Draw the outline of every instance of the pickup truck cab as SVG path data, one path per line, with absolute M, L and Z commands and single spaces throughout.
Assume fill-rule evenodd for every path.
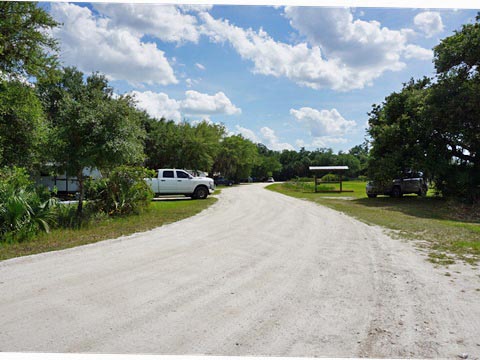
M 159 169 L 157 172 L 157 177 L 144 179 L 156 195 L 183 195 L 198 199 L 204 199 L 215 190 L 215 187 L 213 179 L 206 177 L 195 177 L 186 171 L 181 169 Z

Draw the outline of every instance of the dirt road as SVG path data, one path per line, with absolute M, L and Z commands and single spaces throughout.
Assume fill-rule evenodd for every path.
M 313 356 L 346 357 L 454 357 L 466 353 L 471 358 L 480 357 L 480 271 L 461 266 L 435 269 L 412 244 L 389 238 L 380 229 L 368 226 L 342 214 L 306 201 L 291 198 L 263 189 L 262 183 L 225 189 L 215 205 L 194 217 L 147 232 L 72 249 L 0 262 L 0 351 L 79 352 L 234 355 Z

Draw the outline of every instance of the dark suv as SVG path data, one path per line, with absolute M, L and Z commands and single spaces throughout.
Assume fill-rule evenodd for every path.
M 234 183 L 234 181 L 229 179 L 227 179 L 223 177 L 215 177 L 214 180 L 215 185 L 221 185 L 232 186 Z
M 395 179 L 389 184 L 383 186 L 371 181 L 367 183 L 366 188 L 366 192 L 368 197 L 373 198 L 379 195 L 388 195 L 394 197 L 400 197 L 404 194 L 416 194 L 420 196 L 425 196 L 428 190 L 427 183 L 423 177 L 423 173 L 419 172 L 407 172 L 401 178 Z

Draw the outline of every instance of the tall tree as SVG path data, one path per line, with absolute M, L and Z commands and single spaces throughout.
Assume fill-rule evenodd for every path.
M 57 60 L 55 51 L 57 50 L 57 42 L 49 34 L 49 30 L 58 25 L 48 13 L 33 2 L 9 1 L 0 1 L 0 74 L 8 75 L 10 78 L 14 77 L 27 78 L 31 76 L 40 77 L 49 75 L 57 67 Z
M 428 141 L 428 131 L 425 119 L 425 107 L 430 79 L 425 78 L 418 81 L 410 80 L 399 93 L 395 92 L 386 97 L 384 102 L 380 105 L 374 105 L 372 110 L 369 114 L 369 127 L 368 132 L 372 139 L 372 146 L 368 166 L 368 173 L 369 177 L 378 181 L 385 182 L 397 177 L 407 170 L 425 170 L 428 165 L 426 145 Z
M 226 176 L 238 181 L 251 175 L 252 170 L 258 159 L 258 154 L 256 145 L 254 143 L 240 135 L 233 135 L 224 138 L 221 143 L 221 149 L 212 168 L 212 174 L 219 172 Z
M 269 149 L 263 144 L 259 143 L 257 146 L 258 156 L 258 160 L 252 171 L 252 175 L 256 178 L 260 179 L 268 177 L 275 176 L 279 173 L 282 168 L 282 165 L 279 160 L 280 156 L 280 153 Z
M 46 132 L 43 110 L 35 92 L 34 78 L 45 78 L 55 72 L 57 43 L 47 32 L 58 25 L 46 11 L 38 7 L 36 3 L 30 2 L 1 1 L 0 6 L 0 165 L 13 166 L 13 165 L 31 168 L 38 162 L 42 147 L 41 144 Z
M 480 144 L 480 12 L 475 23 L 463 25 L 462 29 L 451 36 L 444 39 L 434 49 L 434 60 L 438 81 L 432 86 L 428 109 L 428 115 L 430 132 L 429 145 L 431 152 L 431 160 L 437 164 L 437 170 L 435 174 L 437 185 L 445 194 L 459 195 L 473 200 L 480 201 L 480 162 L 479 158 Z
M 0 166 L 19 166 L 26 167 L 30 169 L 38 162 L 42 151 L 42 145 L 46 137 L 47 128 L 41 104 L 33 88 L 22 82 L 15 80 L 9 81 L 0 81 Z
M 179 124 L 180 136 L 181 136 L 178 161 L 176 166 L 183 168 L 207 171 L 212 167 L 217 156 L 221 148 L 221 139 L 225 136 L 226 132 L 224 125 L 213 124 L 203 121 L 193 126 L 188 123 L 183 123 Z
M 141 124 L 142 113 L 135 109 L 132 99 L 128 97 L 113 97 L 113 92 L 104 76 L 97 74 L 93 74 L 84 81 L 82 73 L 74 68 L 67 68 L 63 70 L 60 82 L 54 85 L 50 84 L 42 88 L 42 94 L 43 100 L 48 106 L 53 133 L 50 146 L 52 158 L 68 175 L 78 177 L 80 198 L 77 211 L 80 216 L 82 212 L 82 204 L 84 197 L 84 180 L 83 169 L 88 168 L 96 168 L 107 171 L 117 165 L 140 163 L 143 159 L 143 148 L 144 130 Z

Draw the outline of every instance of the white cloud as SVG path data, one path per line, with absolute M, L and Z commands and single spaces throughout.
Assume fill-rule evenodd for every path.
M 441 16 L 438 12 L 433 12 L 428 11 L 417 14 L 414 18 L 414 23 L 417 28 L 424 33 L 427 38 L 429 38 L 443 31 L 444 27 Z
M 428 49 L 426 49 L 416 45 L 415 45 L 410 44 L 406 46 L 404 54 L 406 59 L 410 59 L 412 58 L 422 60 L 432 60 L 433 58 L 433 51 Z
M 177 6 L 184 11 L 199 12 L 207 11 L 212 9 L 213 5 L 193 4 L 182 4 Z
M 305 147 L 307 146 L 306 142 L 302 139 L 296 139 L 295 143 L 297 147 L 298 148 Z
M 346 120 L 336 109 L 328 110 L 319 110 L 308 107 L 303 107 L 297 110 L 295 109 L 290 109 L 290 114 L 294 116 L 298 122 L 305 126 L 309 131 L 311 136 L 315 138 L 328 137 L 333 137 L 342 136 L 350 132 L 356 127 L 356 121 Z
M 260 130 L 261 136 L 264 141 L 263 140 L 264 143 L 269 149 L 278 151 L 285 150 L 294 150 L 294 148 L 291 144 L 287 143 L 284 143 L 280 142 L 278 136 L 276 135 L 274 130 L 268 127 L 262 127 Z
M 194 79 L 188 78 L 184 80 L 186 81 L 185 82 L 188 88 L 190 88 L 199 83 L 199 80 L 198 79 Z
M 248 139 L 255 143 L 261 143 L 261 139 L 257 136 L 253 130 L 246 128 L 239 126 L 241 125 L 237 125 L 235 126 L 236 130 L 236 133 L 240 134 L 247 139 Z
M 178 83 L 173 70 L 165 56 L 163 51 L 159 50 L 154 43 L 141 42 L 141 36 L 125 29 L 112 28 L 110 19 L 95 17 L 88 8 L 66 3 L 52 3 L 51 11 L 53 18 L 64 25 L 53 30 L 53 35 L 60 40 L 61 48 L 61 59 L 68 65 L 74 65 L 84 72 L 100 71 L 112 80 L 125 80 L 133 84 L 158 84 L 165 85 Z
M 149 4 L 138 4 L 132 3 L 128 4 L 110 3 L 94 3 L 95 9 L 104 15 L 108 16 L 111 22 L 111 26 L 119 28 L 127 28 L 132 31 L 139 34 L 149 34 L 163 41 L 180 43 L 185 42 L 198 42 L 200 35 L 198 31 L 197 20 L 195 16 L 184 13 L 180 10 L 188 10 L 184 7 L 178 7 L 171 5 Z
M 236 131 L 229 134 L 239 134 L 255 143 L 261 143 L 268 147 L 269 149 L 279 151 L 286 149 L 290 150 L 294 150 L 294 148 L 291 144 L 284 142 L 280 142 L 280 141 L 274 130 L 268 127 L 262 127 L 260 130 L 260 134 L 258 135 L 252 130 L 238 125 L 235 126 Z
M 314 139 L 309 147 L 316 148 L 322 148 L 331 146 L 331 144 L 343 144 L 348 142 L 348 140 L 344 138 L 340 137 L 323 136 L 321 137 L 314 138 Z
M 356 74 L 350 74 L 348 69 L 341 69 L 338 63 L 323 61 L 319 47 L 308 48 L 306 44 L 291 45 L 275 41 L 265 32 L 261 30 L 257 33 L 251 29 L 245 30 L 230 24 L 227 20 L 214 19 L 209 13 L 200 14 L 203 21 L 203 32 L 214 42 L 220 43 L 229 42 L 242 58 L 253 61 L 254 65 L 253 73 L 278 77 L 284 76 L 299 84 L 316 89 L 327 86 L 336 89 L 345 89 L 355 87 L 361 87 L 362 84 L 352 85 L 351 78 Z
M 137 103 L 137 107 L 141 109 L 146 111 L 150 115 L 158 119 L 164 118 L 178 122 L 183 118 L 180 111 L 180 104 L 177 100 L 169 98 L 168 94 L 162 93 L 157 93 L 150 91 L 141 92 L 137 91 L 132 91 L 130 94 L 136 99 Z
M 253 72 L 259 74 L 280 77 L 286 77 L 298 84 L 316 89 L 325 87 L 337 90 L 348 90 L 362 88 L 369 85 L 385 71 L 399 71 L 407 65 L 400 60 L 407 49 L 408 39 L 414 32 L 408 28 L 396 31 L 383 27 L 376 21 L 353 20 L 353 16 L 348 9 L 313 8 L 303 7 L 285 7 L 285 16 L 290 19 L 291 25 L 307 38 L 311 46 L 306 43 L 300 43 L 293 45 L 275 41 L 262 28 L 257 32 L 251 29 L 244 29 L 230 24 L 228 20 L 216 19 L 207 13 L 198 14 L 203 22 L 202 31 L 211 41 L 219 43 L 229 42 L 243 59 L 252 61 L 254 65 Z M 418 55 L 421 59 L 425 59 L 425 53 L 418 51 L 410 51 L 408 56 L 413 57 Z
M 219 92 L 214 95 L 210 95 L 198 92 L 193 90 L 185 91 L 185 99 L 181 103 L 181 107 L 184 112 L 188 114 L 203 114 L 207 115 L 220 114 L 232 115 L 241 113 L 241 109 L 237 108 L 223 92 Z
M 213 95 L 204 94 L 191 90 L 185 92 L 185 98 L 181 100 L 172 99 L 166 93 L 157 93 L 149 91 L 142 92 L 136 91 L 129 92 L 137 101 L 137 106 L 156 118 L 164 118 L 178 122 L 182 120 L 182 116 L 187 116 L 189 115 L 198 116 L 202 119 L 209 120 L 209 116 L 222 114 L 227 115 L 233 115 L 241 113 L 241 110 L 231 103 L 230 99 L 221 91 Z
M 199 63 L 196 63 L 195 65 L 198 69 L 203 70 L 207 69 L 205 67 L 205 66 Z
M 407 48 L 410 37 L 414 35 L 414 31 L 410 29 L 392 30 L 382 26 L 378 21 L 366 21 L 358 19 L 354 20 L 351 10 L 343 8 L 297 7 L 285 7 L 285 15 L 290 21 L 291 26 L 299 31 L 308 41 L 313 46 L 318 46 L 326 57 L 330 60 L 336 60 L 340 64 L 353 72 L 357 72 L 357 80 L 352 84 L 368 84 L 374 79 L 380 76 L 384 71 L 398 71 L 405 67 L 402 57 Z M 417 52 L 423 60 L 425 58 L 424 53 Z M 409 56 L 413 57 L 415 53 L 411 52 Z

